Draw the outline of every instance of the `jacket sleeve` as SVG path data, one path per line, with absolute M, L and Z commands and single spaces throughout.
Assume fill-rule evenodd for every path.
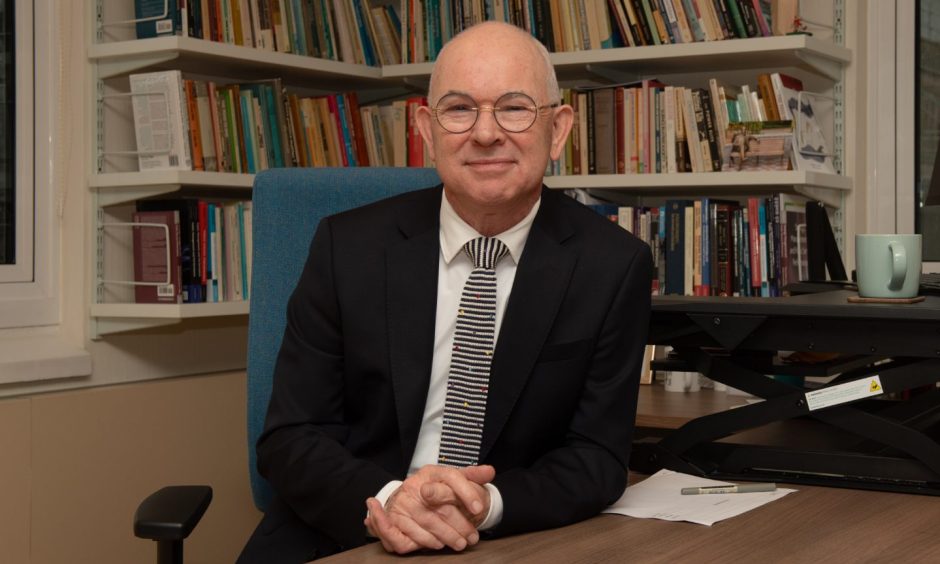
M 321 222 L 313 239 L 308 258 L 298 283 L 288 303 L 286 328 L 275 368 L 272 393 L 263 431 L 257 446 L 259 472 L 271 483 L 277 494 L 310 526 L 328 535 L 345 549 L 365 543 L 366 535 L 362 521 L 366 513 L 364 502 L 395 477 L 374 463 L 354 457 L 344 446 L 349 430 L 344 414 L 344 344 L 333 268 L 334 252 L 329 217 Z
M 500 524 L 489 533 L 495 536 L 559 527 L 592 517 L 619 498 L 626 487 L 628 463 L 634 424 L 640 372 L 647 336 L 651 302 L 652 259 L 649 248 L 645 244 L 632 258 L 601 327 L 589 364 L 581 397 L 562 444 L 546 453 L 530 465 L 498 473 L 493 482 L 503 496 L 504 512 Z

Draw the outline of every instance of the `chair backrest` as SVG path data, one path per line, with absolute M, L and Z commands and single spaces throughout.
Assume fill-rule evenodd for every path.
M 435 169 L 403 168 L 289 168 L 268 170 L 258 174 L 254 181 L 252 211 L 253 262 L 251 279 L 247 381 L 247 412 L 250 477 L 254 500 L 259 509 L 264 510 L 271 498 L 271 486 L 257 473 L 255 444 L 262 430 L 271 392 L 273 372 L 285 328 L 287 301 L 296 284 L 309 251 L 309 244 L 320 220 L 324 217 L 398 194 L 440 183 Z

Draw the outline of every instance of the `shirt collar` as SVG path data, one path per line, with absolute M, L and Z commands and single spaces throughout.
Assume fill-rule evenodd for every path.
M 440 213 L 440 242 L 442 255 L 445 263 L 449 264 L 461 250 L 464 244 L 469 241 L 482 236 L 458 215 L 442 191 L 442 199 Z M 522 254 L 527 237 L 539 208 L 541 199 L 539 198 L 525 218 L 515 225 L 503 232 L 494 236 L 508 247 L 510 257 L 517 265 Z

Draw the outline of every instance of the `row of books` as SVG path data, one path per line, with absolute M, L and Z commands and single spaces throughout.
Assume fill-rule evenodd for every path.
M 656 275 L 653 284 L 652 293 L 703 296 L 780 296 L 786 285 L 808 279 L 808 250 L 806 232 L 806 199 L 794 195 L 781 193 L 768 197 L 752 197 L 743 202 L 711 198 L 666 200 L 663 205 L 650 207 L 595 204 L 590 206 L 648 243 L 653 251 Z
M 191 37 L 266 50 L 375 66 L 401 63 L 401 26 L 396 5 L 384 4 L 373 5 L 368 1 L 350 0 L 135 0 L 136 28 L 137 38 L 185 34 Z M 168 12 L 164 12 L 167 1 L 169 6 Z
M 575 123 L 563 158 L 553 166 L 553 174 L 634 174 L 747 170 L 784 170 L 795 169 L 834 173 L 834 168 L 827 141 L 818 122 L 811 96 L 798 96 L 803 87 L 799 79 L 779 73 L 762 73 L 758 78 L 758 88 L 731 85 L 715 78 L 709 79 L 709 88 L 689 88 L 666 85 L 657 80 L 644 80 L 626 85 L 563 92 L 564 101 L 575 108 Z M 795 143 L 795 124 L 799 124 L 801 144 Z
M 410 63 L 434 61 L 443 44 L 462 29 L 485 20 L 505 21 L 527 30 L 551 51 L 560 52 L 631 46 L 659 45 L 779 35 L 791 32 L 797 16 L 797 0 L 557 0 L 454 0 L 450 2 L 423 2 L 416 0 L 403 0 L 401 5 L 402 23 L 407 26 L 407 33 L 401 33 L 403 62 Z
M 178 70 L 130 75 L 139 170 L 175 169 L 251 173 L 274 167 L 307 166 L 424 166 L 430 163 L 413 119 L 417 107 L 428 103 L 422 95 L 386 103 L 360 106 L 355 92 L 309 97 L 288 93 L 278 79 L 231 84 L 184 79 Z M 757 87 L 730 85 L 712 77 L 707 88 L 673 87 L 654 80 L 588 90 L 563 90 L 563 99 L 575 108 L 575 123 L 562 158 L 551 164 L 547 174 L 635 174 L 748 170 L 805 170 L 834 173 L 833 162 L 810 96 L 798 97 L 803 84 L 797 79 L 777 72 L 760 74 Z M 801 143 L 795 143 L 798 123 Z
M 424 166 L 426 151 L 411 118 L 417 106 L 426 104 L 425 97 L 415 96 L 381 106 L 360 107 L 355 92 L 307 97 L 286 92 L 279 79 L 222 85 L 209 81 L 183 79 L 179 70 L 130 75 L 130 82 L 139 167 L 140 171 L 172 169 L 246 173 L 255 173 L 268 168 L 298 166 Z
M 135 298 L 136 303 L 191 303 L 241 301 L 249 299 L 252 257 L 252 207 L 250 201 L 234 201 L 214 202 L 193 198 L 180 198 L 165 200 L 138 200 L 133 217 L 133 247 Z
M 506 21 L 527 30 L 551 51 L 573 51 L 628 46 L 671 44 L 778 35 L 793 32 L 798 21 L 798 0 L 484 0 L 403 0 L 397 2 L 346 0 L 135 0 L 137 38 L 184 33 L 192 37 L 262 49 L 369 65 L 382 65 L 434 61 L 443 44 L 466 27 L 485 20 Z

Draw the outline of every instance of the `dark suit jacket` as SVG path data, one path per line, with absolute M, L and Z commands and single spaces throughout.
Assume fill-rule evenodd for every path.
M 404 478 L 414 451 L 425 404 L 432 361 L 439 255 L 439 217 L 441 186 L 404 195 L 324 219 L 316 232 L 305 268 L 288 305 L 287 326 L 275 372 L 273 391 L 264 432 L 258 442 L 258 466 L 279 497 L 307 525 L 347 548 L 365 543 L 365 501 L 391 480 Z M 504 497 L 504 518 L 492 534 L 507 534 L 560 526 L 593 516 L 620 496 L 625 487 L 641 360 L 647 334 L 652 266 L 649 248 L 624 230 L 566 196 L 543 188 L 542 201 L 518 266 L 494 355 L 480 459 L 498 470 L 494 483 Z

